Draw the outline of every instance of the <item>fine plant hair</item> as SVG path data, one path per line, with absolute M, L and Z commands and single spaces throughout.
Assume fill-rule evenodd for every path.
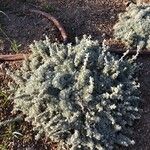
M 10 19 L 7 14 L 0 10 L 0 14 L 1 14 L 5 15 L 10 21 Z
M 126 12 L 120 13 L 119 16 L 119 21 L 115 24 L 114 29 L 114 37 L 118 40 L 120 40 L 125 43 L 128 47 L 133 48 L 140 47 L 138 48 L 143 49 L 145 48 L 150 50 L 150 4 L 138 4 L 140 5 L 132 4 L 132 3 L 126 8 Z
M 134 144 L 130 134 L 130 126 L 132 126 L 135 119 L 139 118 L 139 113 L 138 106 L 140 98 L 139 97 L 139 85 L 137 77 L 138 68 L 134 60 L 138 56 L 136 55 L 130 58 L 126 57 L 127 52 L 121 57 L 118 56 L 109 52 L 109 47 L 105 45 L 105 41 L 101 44 L 97 41 L 91 40 L 91 37 L 84 35 L 80 41 L 77 37 L 75 45 L 69 44 L 66 45 L 57 43 L 51 43 L 47 36 L 45 41 L 35 41 L 35 43 L 31 45 L 32 54 L 23 63 L 21 69 L 14 72 L 8 71 L 8 73 L 14 80 L 17 85 L 18 86 L 10 85 L 11 90 L 14 92 L 14 111 L 22 111 L 26 116 L 26 120 L 30 122 L 31 121 L 35 131 L 38 132 L 35 138 L 38 139 L 45 134 L 45 136 L 58 143 L 58 149 L 81 150 L 109 150 L 113 149 L 115 145 L 121 145 L 126 146 Z

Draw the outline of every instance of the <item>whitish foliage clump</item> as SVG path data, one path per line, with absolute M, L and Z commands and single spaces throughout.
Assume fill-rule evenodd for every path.
M 120 40 L 126 43 L 126 45 L 130 47 L 134 47 L 145 48 L 150 49 L 150 4 L 146 4 L 140 5 L 131 4 L 126 8 L 126 12 L 122 13 L 119 14 L 119 19 L 118 23 L 114 26 L 114 34 L 115 38 Z
M 22 68 L 14 74 L 10 73 L 12 77 L 18 85 L 17 89 L 15 89 L 14 100 L 14 111 L 20 110 L 27 116 L 26 121 L 32 121 L 35 131 L 38 131 L 36 138 L 39 138 L 43 133 L 52 140 L 60 143 L 60 149 L 66 148 L 70 150 L 94 150 L 113 149 L 115 143 L 127 146 L 135 143 L 128 136 L 129 131 L 128 127 L 132 125 L 134 119 L 136 119 L 138 114 L 138 101 L 139 103 L 138 89 L 139 85 L 135 76 L 135 72 L 137 68 L 135 63 L 133 62 L 134 56 L 130 59 L 124 59 L 125 55 L 120 58 L 109 53 L 106 45 L 102 44 L 102 46 L 98 44 L 98 41 L 92 41 L 90 37 L 84 36 L 82 40 L 76 39 L 76 43 L 73 47 L 70 43 L 66 45 L 55 43 L 51 43 L 47 37 L 46 40 L 37 42 L 31 46 L 32 53 L 30 57 L 24 61 Z

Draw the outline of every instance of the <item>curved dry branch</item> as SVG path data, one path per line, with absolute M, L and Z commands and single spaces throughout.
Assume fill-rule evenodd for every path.
M 57 27 L 60 32 L 63 39 L 63 42 L 66 43 L 67 41 L 67 37 L 68 39 L 67 34 L 65 30 L 59 21 L 53 16 L 45 12 L 39 10 L 35 10 L 31 9 L 28 11 L 39 14 L 47 18 L 47 19 L 52 21 L 55 26 Z
M 41 15 L 52 21 L 56 27 L 57 27 L 60 32 L 63 39 L 63 42 L 66 43 L 67 41 L 67 34 L 65 30 L 59 21 L 53 16 L 45 12 L 38 10 L 34 10 L 30 9 L 29 12 L 36 13 Z M 23 60 L 24 58 L 29 56 L 29 54 L 11 54 L 7 55 L 0 55 L 0 61 L 16 61 Z

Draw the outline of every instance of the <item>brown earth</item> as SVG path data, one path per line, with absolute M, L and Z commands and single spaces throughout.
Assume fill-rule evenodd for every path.
M 68 38 L 69 42 L 74 42 L 74 36 L 82 37 L 83 34 L 90 34 L 95 39 L 97 39 L 101 42 L 104 38 L 108 39 L 113 37 L 113 26 L 117 20 L 118 13 L 123 12 L 125 9 L 126 0 L 0 0 L 0 10 L 6 13 L 7 17 L 0 13 L 0 23 L 5 34 L 0 31 L 0 53 L 14 53 L 13 47 L 11 41 L 15 40 L 18 46 L 20 44 L 22 45 L 14 52 L 28 52 L 29 50 L 28 45 L 35 40 L 43 39 L 45 35 L 49 36 L 52 41 L 61 41 L 60 34 L 56 28 L 51 22 L 44 18 L 32 13 L 28 13 L 28 9 L 39 9 L 47 12 L 51 14 L 57 18 L 64 26 L 68 34 Z M 119 150 L 150 150 L 150 141 L 149 143 L 150 135 L 150 99 L 149 101 L 150 93 L 150 56 L 143 56 L 145 55 L 139 57 L 138 61 L 143 63 L 139 79 L 141 84 L 141 99 L 142 97 L 141 107 L 143 110 L 141 113 L 141 119 L 135 122 L 133 129 L 133 139 L 135 139 L 136 143 L 135 145 L 128 148 L 119 147 Z M 40 150 L 51 149 L 49 143 L 50 142 L 45 142 L 45 139 L 35 142 L 33 136 L 34 138 L 34 133 L 32 132 L 32 128 L 30 124 L 24 122 L 15 127 L 25 136 L 21 140 L 13 138 L 8 139 L 0 138 L 0 145 L 5 144 L 7 149 L 17 150 L 24 149 L 29 149 L 29 147 L 33 147 L 31 149 L 37 150 L 42 149 Z M 13 103 L 9 101 L 4 109 L 0 109 L 0 120 L 3 120 L 12 116 L 11 113 Z M 3 77 L 2 72 L 0 75 L 0 87 L 1 89 L 6 86 L 8 79 Z M 14 68 L 19 65 L 15 63 L 4 63 L 8 66 Z M 0 130 L 2 133 L 9 130 L 5 127 Z M 0 96 L 0 107 L 2 103 L 4 98 Z M 11 143 L 15 145 L 13 147 Z

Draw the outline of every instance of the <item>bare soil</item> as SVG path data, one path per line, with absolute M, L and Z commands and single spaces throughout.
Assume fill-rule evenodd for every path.
M 45 11 L 56 17 L 63 25 L 66 30 L 68 34 L 68 42 L 74 42 L 74 37 L 80 37 L 84 34 L 92 35 L 93 39 L 97 39 L 101 42 L 104 38 L 108 39 L 113 37 L 113 26 L 117 20 L 118 13 L 125 11 L 125 5 L 127 0 L 10 0 L 0 0 L 0 10 L 6 13 L 9 18 L 0 13 L 0 23 L 5 34 L 0 31 L 0 52 L 5 54 L 10 53 L 14 53 L 10 39 L 11 41 L 15 40 L 17 44 L 21 44 L 21 47 L 19 47 L 17 52 L 25 52 L 25 53 L 29 51 L 29 46 L 34 40 L 38 40 L 43 39 L 45 35 L 49 36 L 52 41 L 61 41 L 60 34 L 58 30 L 53 24 L 45 18 L 35 14 L 28 13 L 28 9 L 37 9 Z M 143 63 L 140 75 L 139 80 L 141 84 L 141 97 L 142 101 L 140 106 L 143 110 L 141 113 L 141 119 L 136 121 L 133 128 L 133 138 L 136 142 L 136 144 L 127 148 L 119 147 L 119 150 L 150 150 L 150 141 L 149 143 L 150 135 L 150 92 L 150 56 L 141 55 L 137 61 Z M 32 128 L 30 124 L 25 122 L 19 124 L 15 129 L 17 129 L 24 135 L 21 139 L 9 138 L 5 139 L 0 137 L 0 145 L 5 144 L 7 149 L 17 150 L 24 149 L 43 150 L 50 149 L 54 149 L 54 145 L 48 140 L 43 139 L 37 142 L 34 139 L 34 133 L 32 132 Z M 10 118 L 12 116 L 11 113 L 13 102 L 8 102 L 4 109 L 0 109 L 0 121 Z M 0 89 L 7 87 L 8 78 L 4 78 L 4 72 L 1 68 L 0 81 Z M 9 63 L 3 62 L 2 64 L 10 67 L 15 69 L 18 68 L 21 62 L 17 63 Z M 8 127 L 0 129 L 2 133 L 8 131 Z M 0 105 L 4 104 L 3 103 L 4 97 L 0 97 Z M 12 147 L 11 143 L 14 145 Z

